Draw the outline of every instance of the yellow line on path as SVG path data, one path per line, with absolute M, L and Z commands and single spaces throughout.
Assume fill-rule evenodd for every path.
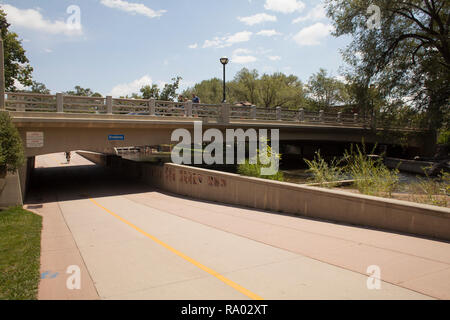
M 236 283 L 215 271 L 205 266 L 199 262 L 177 250 L 154 236 L 149 234 L 125 219 L 115 213 L 104 207 L 94 200 L 90 199 L 94 204 L 116 218 L 123 222 L 137 231 L 173 253 L 194 265 L 204 271 L 215 277 L 236 290 L 241 293 L 254 300 L 263 300 L 263 298 L 252 292 L 248 290 Z

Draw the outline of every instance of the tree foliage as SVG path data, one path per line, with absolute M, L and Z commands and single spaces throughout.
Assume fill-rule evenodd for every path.
M 305 93 L 303 88 L 303 84 L 295 75 L 286 75 L 282 73 L 266 74 L 261 75 L 255 70 L 250 70 L 243 68 L 237 73 L 232 81 L 227 82 L 226 86 L 227 94 L 227 99 L 228 103 L 247 102 L 261 107 L 272 108 L 279 106 L 296 109 L 305 104 Z M 205 80 L 184 91 L 183 96 L 190 96 L 194 93 L 198 95 L 204 103 L 218 104 L 222 102 L 223 96 L 223 81 L 217 78 Z
M 449 37 L 450 21 L 450 2 L 441 0 L 380 0 L 375 3 L 380 8 L 381 16 L 379 28 L 369 28 L 367 22 L 368 18 L 367 9 L 372 4 L 372 0 L 326 0 L 328 15 L 334 22 L 334 36 L 350 35 L 353 39 L 345 51 L 344 58 L 348 65 L 347 74 L 354 84 L 355 94 L 358 104 L 367 106 L 370 99 L 370 83 L 379 88 L 378 93 L 385 102 L 384 108 L 396 109 L 406 105 L 424 115 L 429 128 L 438 129 L 443 122 L 446 110 L 449 106 L 450 88 L 450 41 Z
M 97 92 L 93 92 L 90 88 L 81 88 L 83 87 L 76 85 L 78 86 L 75 86 L 74 90 L 72 90 L 64 92 L 64 94 L 74 96 L 97 97 L 102 97 L 102 95 L 101 94 Z
M 32 77 L 31 77 L 33 69 L 30 65 L 27 57 L 17 34 L 9 31 L 8 29 L 10 25 L 7 22 L 6 13 L 0 8 L 0 19 L 1 35 L 3 40 L 5 68 L 5 87 L 6 91 L 16 91 L 15 81 L 17 81 L 25 87 L 32 85 Z
M 16 171 L 24 162 L 24 153 L 21 138 L 17 129 L 12 122 L 11 118 L 7 112 L 0 112 L 0 176 L 7 171 L 12 172 Z

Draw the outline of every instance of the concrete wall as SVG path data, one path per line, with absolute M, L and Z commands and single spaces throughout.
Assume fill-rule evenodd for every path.
M 13 206 L 22 205 L 23 201 L 20 180 L 18 172 L 12 174 L 8 173 L 4 180 L 5 181 L 0 181 L 0 209 L 4 209 Z
M 120 172 L 139 178 L 143 181 L 161 189 L 178 194 L 200 199 L 272 211 L 283 212 L 313 218 L 321 219 L 406 233 L 446 240 L 450 240 L 450 209 L 395 200 L 355 194 L 343 191 L 337 191 L 307 186 L 261 179 L 172 164 L 167 164 L 160 166 L 149 164 L 142 164 L 117 158 L 111 160 L 112 166 Z

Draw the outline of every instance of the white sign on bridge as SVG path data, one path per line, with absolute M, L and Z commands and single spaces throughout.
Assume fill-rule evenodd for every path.
M 44 145 L 44 133 L 42 132 L 27 132 L 26 135 L 26 142 L 27 148 L 42 148 Z

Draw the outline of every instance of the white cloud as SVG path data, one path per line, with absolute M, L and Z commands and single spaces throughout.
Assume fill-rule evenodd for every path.
M 273 29 L 269 30 L 262 30 L 259 32 L 255 34 L 258 35 L 270 37 L 278 35 L 280 35 L 282 34 Z
M 292 23 L 297 23 L 305 21 L 316 21 L 321 20 L 326 18 L 326 12 L 325 8 L 322 4 L 318 4 L 320 5 L 317 5 L 312 9 L 306 15 L 293 20 Z
M 292 13 L 296 11 L 301 11 L 304 9 L 305 5 L 302 1 L 294 0 L 266 0 L 265 6 L 264 4 L 265 9 L 283 13 L 285 14 Z
M 138 93 L 141 88 L 146 85 L 150 85 L 152 84 L 152 80 L 150 76 L 146 75 L 141 78 L 133 81 L 129 83 L 126 83 L 120 84 L 116 86 L 111 90 L 110 95 L 114 97 L 117 97 L 130 95 L 133 93 Z
M 269 56 L 268 58 L 272 61 L 277 61 L 281 60 L 281 57 L 279 56 Z
M 256 57 L 251 55 L 251 51 L 247 49 L 235 49 L 232 54 L 231 61 L 232 63 L 241 64 L 246 64 L 251 63 L 257 61 L 257 59 Z
M 20 83 L 17 79 L 14 79 L 14 85 L 16 88 L 16 89 L 21 91 L 27 89 L 27 87 L 26 87 Z
M 251 26 L 257 24 L 259 24 L 265 22 L 275 22 L 277 21 L 277 17 L 272 15 L 269 15 L 265 13 L 259 13 L 261 14 L 256 14 L 251 16 L 243 17 L 238 17 L 238 20 L 246 24 Z
M 316 24 L 306 27 L 300 30 L 293 38 L 299 45 L 304 46 L 310 46 L 319 45 L 321 40 L 328 36 L 332 30 L 333 26 L 329 24 L 317 23 Z
M 206 40 L 203 45 L 203 48 L 213 47 L 218 48 L 222 48 L 231 46 L 236 43 L 246 42 L 249 41 L 253 33 L 248 31 L 241 31 L 243 32 L 238 32 L 232 35 L 228 35 L 224 37 L 216 37 L 212 40 Z
M 187 47 L 191 49 L 196 49 L 198 46 L 198 44 L 196 43 L 194 44 L 192 44 Z
M 19 9 L 9 4 L 5 4 L 0 6 L 6 13 L 8 22 L 12 24 L 13 26 L 36 30 L 52 34 L 63 34 L 71 36 L 78 35 L 82 35 L 82 28 L 75 28 L 71 25 L 66 24 L 66 22 L 62 20 L 51 21 L 44 18 L 39 10 L 33 9 Z
M 164 13 L 168 11 L 162 10 L 156 11 L 148 7 L 143 4 L 137 3 L 132 3 L 122 0 L 100 0 L 101 4 L 108 7 L 117 9 L 133 14 L 138 14 L 146 16 L 150 18 L 160 17 Z
M 46 48 L 44 51 L 47 53 L 52 53 L 53 51 L 53 50 Z

